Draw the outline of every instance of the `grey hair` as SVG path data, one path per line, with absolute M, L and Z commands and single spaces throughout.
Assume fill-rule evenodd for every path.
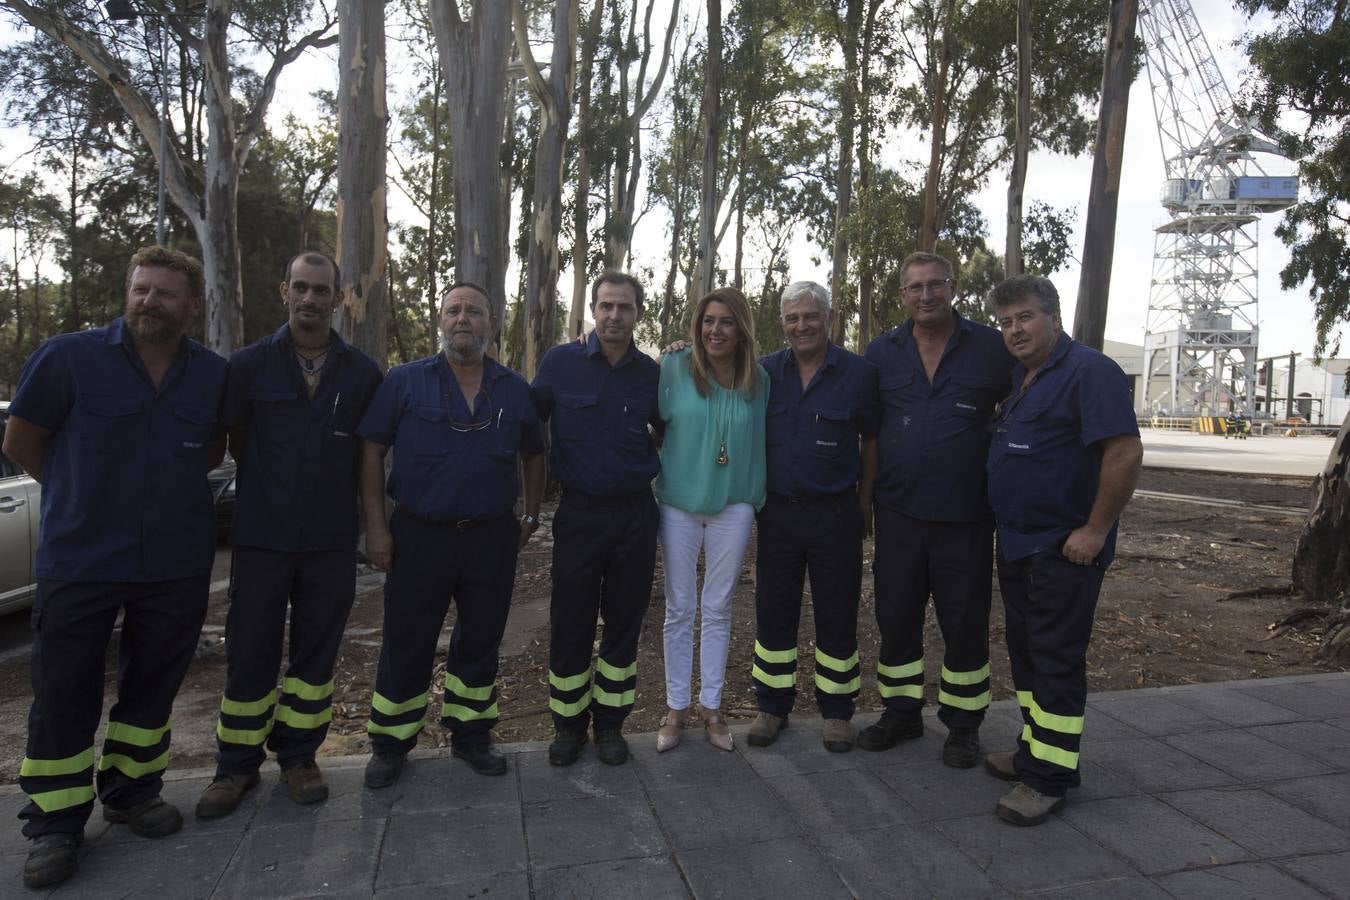
M 1028 297 L 1032 297 L 1038 300 L 1042 311 L 1048 315 L 1059 316 L 1061 311 L 1058 292 L 1050 279 L 1035 275 L 1018 275 L 1007 278 L 994 287 L 990 295 L 990 304 L 994 310 L 1001 310 Z
M 795 301 L 805 295 L 815 300 L 823 312 L 829 314 L 831 307 L 829 291 L 821 285 L 812 281 L 797 281 L 790 284 L 782 290 L 780 300 L 780 315 L 783 307 L 788 303 Z

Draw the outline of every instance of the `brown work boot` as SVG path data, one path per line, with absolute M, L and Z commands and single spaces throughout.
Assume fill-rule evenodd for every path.
M 1019 782 L 999 800 L 996 809 L 998 817 L 1011 823 L 1023 826 L 1033 826 L 1043 823 L 1052 813 L 1063 805 L 1064 797 L 1044 794 L 1023 783 Z
M 1014 782 L 1018 780 L 1018 775 L 1014 763 L 1015 751 L 996 751 L 985 755 L 985 771 L 997 778 L 1007 781 Z
M 789 721 L 787 716 L 779 716 L 766 712 L 760 711 L 752 723 L 747 736 L 747 741 L 751 746 L 762 747 L 767 747 L 775 742 L 781 730 L 788 727 Z
M 245 774 L 233 774 L 217 775 L 203 792 L 195 808 L 195 816 L 199 819 L 210 819 L 224 816 L 234 811 L 240 803 L 244 794 L 259 784 L 259 776 L 257 772 Z
M 823 745 L 827 751 L 836 753 L 849 752 L 853 747 L 855 740 L 853 730 L 849 721 L 841 719 L 825 719 L 823 723 L 822 736 Z
M 129 808 L 103 807 L 104 820 L 112 824 L 126 824 L 138 836 L 150 838 L 165 837 L 178 831 L 182 825 L 182 818 L 177 808 L 157 796 Z
M 287 785 L 289 798 L 297 804 L 304 805 L 321 802 L 328 798 L 329 790 L 314 759 L 306 759 L 293 766 L 281 770 L 280 780 Z

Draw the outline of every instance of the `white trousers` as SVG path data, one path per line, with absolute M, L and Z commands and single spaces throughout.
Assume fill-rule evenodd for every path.
M 736 503 L 711 516 L 690 513 L 662 503 L 660 507 L 660 533 L 665 579 L 666 616 L 664 626 L 664 643 L 667 703 L 672 710 L 690 707 L 693 652 L 693 627 L 696 608 L 701 608 L 700 669 L 701 678 L 700 703 L 708 709 L 720 709 L 731 626 L 731 603 L 754 518 L 754 507 L 747 503 Z M 705 550 L 705 573 L 701 598 L 697 592 L 697 566 L 700 550 Z

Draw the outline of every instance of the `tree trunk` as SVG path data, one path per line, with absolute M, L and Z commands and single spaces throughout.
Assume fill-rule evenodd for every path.
M 880 0 L 869 0 L 861 39 L 860 64 L 861 111 L 859 117 L 859 145 L 858 156 L 859 178 L 859 219 L 867 223 L 870 217 L 871 194 L 873 187 L 872 132 L 874 110 L 870 77 L 875 24 Z M 857 352 L 861 354 L 865 352 L 872 338 L 873 324 L 873 298 L 877 254 L 875 247 L 865 245 L 859 267 L 858 306 L 859 322 Z
M 238 232 L 237 197 L 240 167 L 227 45 L 230 4 L 227 0 L 212 0 L 208 5 L 205 39 L 202 50 L 207 86 L 205 97 L 208 136 L 202 206 L 204 215 L 198 219 L 197 236 L 202 249 L 206 291 L 206 344 L 225 358 L 244 344 L 241 283 L 242 269 Z
M 1338 606 L 1329 621 L 1320 655 L 1329 661 L 1343 665 L 1350 663 L 1350 596 L 1345 593 L 1350 580 L 1350 413 L 1341 426 L 1323 470 L 1314 482 L 1313 499 L 1308 518 L 1297 541 L 1292 566 L 1293 587 L 1313 604 Z
M 1099 351 L 1103 345 L 1108 303 L 1130 84 L 1132 77 L 1138 0 L 1112 0 L 1108 25 L 1097 142 L 1090 186 L 1081 274 L 1074 321 L 1073 338 Z
M 576 138 L 578 142 L 574 199 L 575 226 L 572 257 L 573 271 L 573 289 L 568 319 L 567 338 L 572 340 L 583 333 L 588 294 L 588 274 L 590 247 L 589 230 L 591 115 L 590 95 L 592 87 L 593 59 L 598 44 L 604 0 L 595 0 L 584 32 L 580 36 L 581 50 L 579 60 L 580 69 Z
M 549 77 L 545 82 L 533 58 L 529 43 L 524 11 L 520 0 L 515 0 L 513 7 L 517 46 L 540 111 L 540 125 L 534 160 L 532 226 L 529 231 L 526 267 L 523 375 L 532 380 L 543 354 L 554 342 L 557 289 L 560 264 L 558 238 L 562 217 L 561 198 L 566 139 L 571 113 L 576 33 L 580 0 L 554 0 L 552 46 Z
M 386 297 L 387 283 L 386 141 L 388 118 L 385 93 L 384 5 L 356 0 L 340 0 L 338 7 L 339 29 L 339 128 L 337 217 L 338 239 L 337 259 L 342 273 L 343 304 L 337 317 L 337 328 L 342 337 L 371 357 L 384 369 L 388 362 Z
M 917 249 L 929 252 L 936 251 L 939 229 L 939 206 L 940 174 L 945 151 L 947 120 L 946 96 L 947 80 L 952 60 L 952 47 L 947 35 L 948 23 L 952 14 L 951 4 L 947 2 L 938 49 L 939 58 L 937 71 L 928 73 L 931 80 L 929 91 L 931 97 L 930 132 L 930 151 L 924 191 L 922 216 Z
M 1018 69 L 1012 167 L 1009 180 L 1006 216 L 1005 276 L 1021 275 L 1024 270 L 1022 250 L 1022 224 L 1025 186 L 1030 138 L 1032 80 L 1031 71 L 1032 38 L 1031 33 L 1031 0 L 1018 0 L 1017 43 Z
M 508 217 L 502 194 L 501 140 L 506 119 L 506 71 L 511 35 L 510 4 L 499 0 L 473 0 L 470 20 L 461 18 L 458 0 L 430 0 L 431 16 L 442 68 L 446 76 L 453 159 L 454 200 L 456 223 L 456 280 L 478 283 L 489 293 L 498 327 L 504 326 L 506 256 L 504 252 Z
M 703 122 L 703 157 L 697 253 L 698 265 L 694 288 L 695 293 L 701 298 L 712 290 L 716 261 L 715 231 L 717 210 L 717 168 L 719 153 L 719 123 L 720 111 L 719 80 L 722 50 L 721 19 L 721 0 L 707 0 L 707 40 L 702 118 Z
M 849 242 L 847 230 L 852 201 L 854 134 L 857 124 L 856 107 L 857 99 L 858 47 L 863 0 L 848 0 L 841 36 L 841 49 L 846 63 L 841 89 L 841 109 L 837 128 L 838 150 L 838 161 L 836 173 L 836 200 L 835 223 L 830 290 L 834 312 L 831 333 L 833 342 L 842 346 L 846 332 L 848 316 L 841 307 L 844 295 L 848 268 Z

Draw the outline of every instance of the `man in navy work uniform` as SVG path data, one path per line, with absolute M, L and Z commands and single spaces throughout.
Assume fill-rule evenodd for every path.
M 773 744 L 794 705 L 799 626 L 804 578 L 809 573 L 815 625 L 815 699 L 824 721 L 822 735 L 827 751 L 848 752 L 855 742 L 850 722 L 861 683 L 857 645 L 857 617 L 862 575 L 862 541 L 866 532 L 864 509 L 869 503 L 876 466 L 878 383 L 876 367 L 829 341 L 831 310 L 828 290 L 812 281 L 788 284 L 781 296 L 781 324 L 789 347 L 762 358 L 771 386 L 766 414 L 767 499 L 757 519 L 756 638 L 752 676 L 759 712 L 747 736 L 752 747 Z
M 988 622 L 992 590 L 993 525 L 983 473 L 989 445 L 988 424 L 995 405 L 1007 392 L 1012 362 L 996 330 L 962 318 L 950 305 L 956 289 L 952 264 L 940 255 L 916 251 L 901 266 L 902 301 L 910 319 L 872 342 L 865 356 L 879 368 L 882 405 L 877 484 L 874 492 L 876 617 L 881 638 L 877 676 L 885 710 L 878 722 L 859 733 L 858 746 L 876 752 L 923 734 L 924 616 L 930 594 L 945 646 L 938 693 L 938 716 L 948 731 L 941 758 L 946 765 L 972 768 L 979 760 L 978 731 L 989 703 Z
M 34 696 L 19 783 L 31 802 L 19 813 L 32 844 L 23 875 L 28 887 L 50 886 L 68 878 L 77 868 L 77 850 L 95 798 L 94 737 L 101 717 L 106 649 L 120 610 L 123 614 L 115 705 L 111 709 L 95 783 L 106 821 L 127 824 L 141 837 L 164 837 L 181 828 L 181 813 L 159 797 L 167 762 L 173 700 L 192 659 L 207 608 L 215 525 L 207 474 L 223 457 L 224 439 L 217 421 L 227 362 L 184 334 L 201 307 L 204 290 L 201 262 L 176 251 L 153 246 L 138 250 L 128 265 L 125 314 L 109 326 L 51 338 L 27 360 L 14 398 L 3 451 L 43 485 L 31 666 Z
M 665 428 L 657 412 L 658 364 L 636 348 L 632 336 L 643 309 L 644 289 L 634 277 L 620 272 L 605 272 L 592 285 L 591 311 L 596 325 L 584 344 L 572 342 L 549 349 L 532 384 L 536 414 L 550 424 L 550 461 L 563 492 L 553 522 L 552 593 L 550 611 L 549 703 L 556 734 L 548 752 L 550 764 L 567 767 L 577 760 L 593 725 L 598 759 L 613 766 L 626 762 L 630 753 L 620 730 L 634 703 L 639 636 L 652 591 L 659 515 L 650 485 L 660 466 L 649 424 L 660 433 Z M 598 614 L 604 623 L 592 682 L 591 661 Z
M 1048 278 L 1018 275 L 996 286 L 991 299 L 1008 349 L 1017 359 L 1012 392 L 999 408 L 988 460 L 990 496 L 998 526 L 998 567 L 1012 675 L 1024 723 L 1015 751 L 992 753 L 985 760 L 989 773 L 1019 783 L 996 805 L 999 817 L 1020 825 L 1037 825 L 1063 803 L 1066 790 L 1078 784 L 1078 762 L 1086 699 L 1086 656 L 1100 587 L 1114 552 L 1118 519 L 1133 493 L 1144 455 L 1127 380 L 1116 362 L 1062 334 L 1058 294 Z
M 391 369 L 356 431 L 363 440 L 360 488 L 367 519 L 366 555 L 386 572 L 382 645 L 368 728 L 374 752 L 364 774 L 367 787 L 382 788 L 395 783 L 424 723 L 429 700 L 428 681 L 440 631 L 452 598 L 457 605 L 457 619 L 449 643 L 441 721 L 451 729 L 452 756 L 466 760 L 479 774 L 505 774 L 506 759 L 492 747 L 489 732 L 498 719 L 496 679 L 499 647 L 507 619 L 518 553 L 536 529 L 546 469 L 542 440 L 527 381 L 485 354 L 498 328 L 486 291 L 475 285 L 457 282 L 443 295 L 440 312 L 442 353 Z M 395 454 L 387 488 L 397 507 L 386 525 L 384 458 L 391 446 Z M 523 459 L 525 516 L 515 519 L 518 455 Z
M 330 724 L 334 665 L 354 595 L 358 451 L 354 431 L 382 377 L 372 359 L 345 343 L 330 326 L 333 312 L 342 301 L 337 263 L 324 254 L 307 250 L 290 261 L 280 291 L 289 319 L 277 332 L 235 353 L 231 358 L 222 416 L 231 454 L 238 462 L 236 511 L 232 527 L 233 565 L 226 631 L 227 678 L 220 709 L 216 776 L 196 804 L 198 818 L 216 818 L 236 809 L 244 793 L 256 785 L 266 746 L 276 754 L 290 798 L 299 804 L 323 801 L 329 793 L 314 759 Z M 280 698 L 276 691 L 289 603 L 290 645 Z

